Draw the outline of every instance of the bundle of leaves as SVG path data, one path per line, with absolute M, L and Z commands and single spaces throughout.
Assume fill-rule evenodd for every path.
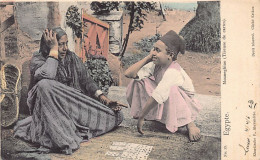
M 124 68 L 128 68 L 129 67 L 133 64 L 137 62 L 142 59 L 150 53 L 145 52 L 141 54 L 135 54 L 130 56 L 126 56 L 122 58 L 122 64 Z
M 153 44 L 159 40 L 161 36 L 160 34 L 154 34 L 156 35 L 149 36 L 144 38 L 137 42 L 134 42 L 134 46 L 141 50 L 143 52 L 148 52 L 148 54 L 153 47 Z
M 127 68 L 131 65 L 137 62 L 142 59 L 149 54 L 152 48 L 153 48 L 153 44 L 159 40 L 161 36 L 160 34 L 154 34 L 156 35 L 149 36 L 144 38 L 137 42 L 134 42 L 134 46 L 138 49 L 142 51 L 142 53 L 140 54 L 135 54 L 130 56 L 124 57 L 122 59 L 122 63 L 125 68 Z
M 198 2 L 198 7 L 196 11 L 196 15 L 191 21 L 187 23 L 183 29 L 181 30 L 180 35 L 185 39 L 186 43 L 186 50 L 195 51 L 193 52 L 211 53 L 215 53 L 220 51 L 220 19 L 219 6 L 219 2 Z
M 104 94 L 108 94 L 109 87 L 112 85 L 113 81 L 110 69 L 109 68 L 107 60 L 103 57 L 99 56 L 91 56 L 90 59 L 89 57 L 85 63 L 85 67 L 86 66 L 92 78 L 96 83 L 100 89 L 101 89 Z
M 110 1 L 112 2 L 106 1 L 108 2 L 103 2 L 93 1 L 95 2 L 91 2 L 91 10 L 95 11 L 94 12 L 94 14 L 99 14 L 97 15 L 106 14 L 115 9 L 118 10 L 120 9 L 118 9 L 119 5 L 119 2 L 114 2 Z
M 66 24 L 71 28 L 72 28 L 73 31 L 75 35 L 79 38 L 81 37 L 82 31 L 82 27 L 81 16 L 78 10 L 80 9 L 76 6 L 73 5 L 69 7 L 66 13 Z

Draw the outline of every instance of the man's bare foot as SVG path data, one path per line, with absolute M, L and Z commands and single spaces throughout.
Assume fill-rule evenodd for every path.
M 189 138 L 191 142 L 193 142 L 198 141 L 201 137 L 200 133 L 200 129 L 196 126 L 194 122 L 190 122 L 190 123 L 186 125 L 187 129 L 189 133 Z
M 144 118 L 139 118 L 138 120 L 137 127 L 138 131 L 142 136 L 144 133 L 142 129 L 144 122 Z

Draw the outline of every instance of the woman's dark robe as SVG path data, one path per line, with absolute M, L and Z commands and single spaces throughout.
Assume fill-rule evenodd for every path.
M 98 89 L 95 83 L 89 75 L 83 63 L 75 53 L 68 51 L 68 52 L 63 62 L 52 57 L 45 57 L 38 52 L 34 53 L 30 64 L 31 76 L 31 82 L 27 102 L 31 115 L 27 118 L 18 122 L 17 123 L 14 130 L 16 136 L 40 145 L 50 149 L 55 149 L 67 154 L 71 154 L 75 150 L 79 148 L 79 144 L 84 140 L 106 133 L 122 122 L 123 116 L 121 112 L 116 113 L 108 107 L 93 99 L 95 93 Z

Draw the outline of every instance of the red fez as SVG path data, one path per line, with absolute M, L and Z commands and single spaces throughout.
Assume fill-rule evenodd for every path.
M 185 53 L 185 43 L 184 39 L 180 37 L 177 33 L 172 30 L 171 30 L 169 31 L 168 31 L 165 35 L 160 38 L 160 39 L 168 48 L 169 49 L 173 51 L 177 54 L 180 52 L 183 54 Z

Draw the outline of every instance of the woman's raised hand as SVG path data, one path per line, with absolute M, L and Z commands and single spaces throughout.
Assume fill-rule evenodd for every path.
M 51 50 L 53 49 L 58 50 L 58 42 L 56 37 L 56 33 L 51 30 L 45 29 L 44 33 L 43 34 L 43 35 L 45 42 L 47 45 Z

